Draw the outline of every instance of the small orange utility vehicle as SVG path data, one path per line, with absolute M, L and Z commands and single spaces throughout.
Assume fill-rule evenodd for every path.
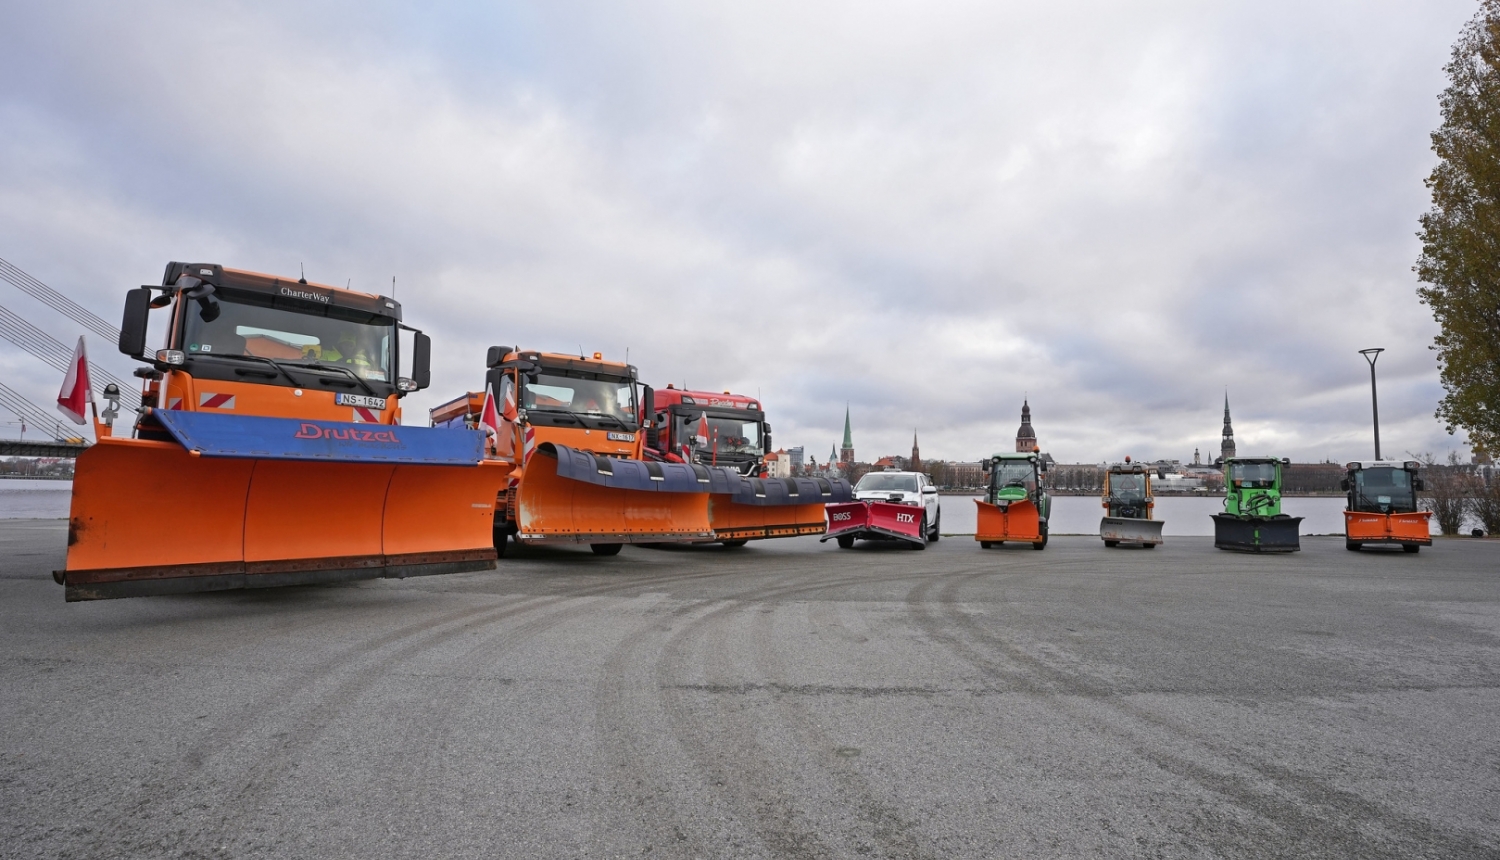
M 1346 528 L 1346 548 L 1354 552 L 1366 545 L 1398 545 L 1407 553 L 1418 553 L 1422 546 L 1431 546 L 1430 522 L 1431 512 L 1418 510 L 1416 493 L 1424 488 L 1418 474 L 1420 464 L 1415 461 L 1355 461 L 1345 464 L 1348 474 L 1340 486 L 1347 492 L 1348 506 L 1344 513 Z
M 402 325 L 400 305 L 391 298 L 206 264 L 169 263 L 160 287 L 142 287 L 127 294 L 119 348 L 149 366 L 135 371 L 144 381 L 141 410 L 128 435 L 113 423 L 114 407 L 95 423 L 97 442 L 78 457 L 72 493 L 66 567 L 54 574 L 68 601 L 442 573 L 493 567 L 489 510 L 511 467 L 483 458 L 481 433 L 456 434 L 400 424 L 400 397 L 428 385 L 430 344 L 426 335 Z M 166 348 L 146 352 L 149 313 L 167 307 Z M 412 334 L 411 376 L 398 376 L 399 336 L 404 329 Z

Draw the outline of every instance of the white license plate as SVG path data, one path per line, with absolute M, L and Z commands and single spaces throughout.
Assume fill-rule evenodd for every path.
M 611 441 L 628 442 L 635 442 L 635 436 L 629 433 L 609 432 L 607 435 L 607 439 Z
M 372 396 L 342 393 L 336 393 L 336 404 L 379 409 L 385 409 L 386 399 Z

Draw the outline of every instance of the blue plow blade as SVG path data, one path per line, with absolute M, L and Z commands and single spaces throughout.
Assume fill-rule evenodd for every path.
M 641 491 L 720 494 L 732 496 L 735 503 L 762 506 L 791 505 L 848 501 L 852 495 L 848 481 L 806 478 L 786 479 L 745 478 L 732 468 L 608 457 L 553 443 L 543 443 L 537 452 L 558 457 L 557 474 L 561 477 L 607 487 Z
M 477 466 L 483 459 L 483 435 L 482 431 L 234 415 L 155 409 L 150 413 L 184 447 L 205 457 L 415 465 Z

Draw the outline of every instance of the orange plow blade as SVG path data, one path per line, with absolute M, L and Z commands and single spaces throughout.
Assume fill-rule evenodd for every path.
M 1041 540 L 1039 511 L 1030 500 L 1009 502 L 1005 507 L 975 500 L 978 507 L 975 540 L 986 543 L 995 543 L 1007 541 L 1034 542 Z
M 1432 542 L 1430 531 L 1431 512 L 1424 511 L 1386 514 L 1374 512 L 1353 511 L 1345 510 L 1344 514 L 1346 523 L 1346 538 L 1349 542 L 1374 544 L 1385 543 L 1430 546 Z
M 512 469 L 496 461 L 457 466 L 199 456 L 179 443 L 105 438 L 80 455 L 75 469 L 66 568 L 54 574 L 69 601 L 304 584 L 490 569 L 495 559 L 492 538 L 494 499 Z
M 733 496 L 715 494 L 710 499 L 710 522 L 716 540 L 724 541 L 747 540 L 820 534 L 826 531 L 825 505 L 821 502 L 798 505 L 760 506 L 737 503 Z
M 539 449 L 527 462 L 518 488 L 517 511 L 518 538 L 533 543 L 632 543 L 674 541 L 711 540 L 715 538 L 708 517 L 708 491 L 694 492 L 655 491 L 608 486 L 558 474 L 559 454 L 575 457 L 581 453 L 550 444 Z M 609 463 L 622 469 L 639 461 Z

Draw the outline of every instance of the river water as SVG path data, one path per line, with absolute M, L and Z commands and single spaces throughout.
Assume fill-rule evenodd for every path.
M 68 516 L 72 481 L 11 479 L 0 481 L 0 519 L 51 518 L 64 519 Z M 1167 536 L 1211 536 L 1213 532 L 1211 514 L 1222 510 L 1222 499 L 1215 497 L 1163 497 L 1156 498 L 1155 517 L 1164 521 L 1163 534 Z M 1283 509 L 1290 515 L 1304 517 L 1300 534 L 1343 534 L 1344 497 L 1284 498 Z M 1050 534 L 1097 534 L 1102 511 L 1098 497 L 1090 496 L 1054 496 Z M 977 515 L 973 497 L 945 494 L 942 498 L 942 532 L 949 534 L 972 534 L 975 530 Z
M 30 519 L 34 518 L 63 519 L 68 518 L 72 481 L 25 479 L 0 479 L 0 519 Z
M 1154 517 L 1164 521 L 1163 536 L 1213 536 L 1212 515 L 1223 510 L 1223 497 L 1159 496 L 1155 500 Z M 1283 512 L 1291 516 L 1304 517 L 1299 530 L 1302 535 L 1343 534 L 1344 496 L 1330 497 L 1289 497 L 1283 499 Z M 1096 535 L 1103 512 L 1099 498 L 1092 496 L 1058 496 L 1053 498 L 1049 532 L 1054 535 L 1073 534 Z M 945 495 L 941 497 L 942 513 L 942 532 L 950 534 L 973 534 L 977 519 L 976 497 Z M 1434 534 L 1438 532 L 1434 522 L 1431 527 Z

